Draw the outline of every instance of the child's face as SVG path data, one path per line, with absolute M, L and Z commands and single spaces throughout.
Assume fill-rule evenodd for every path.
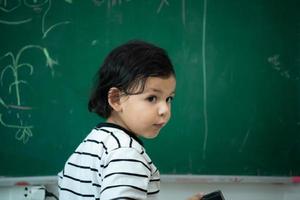
M 158 135 L 160 130 L 169 120 L 171 116 L 171 102 L 175 94 L 176 81 L 174 76 L 170 76 L 169 78 L 150 77 L 146 79 L 145 87 L 143 93 L 135 95 L 130 95 L 121 97 L 120 106 L 121 104 L 121 111 L 117 113 L 119 119 L 118 120 L 119 125 L 134 133 L 138 136 L 141 136 L 147 138 L 153 138 Z

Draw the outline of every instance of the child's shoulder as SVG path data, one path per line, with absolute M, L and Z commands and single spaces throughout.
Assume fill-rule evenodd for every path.
M 132 148 L 136 150 L 141 154 L 145 151 L 141 141 L 129 132 L 118 126 L 113 124 L 107 123 L 101 123 L 92 130 L 85 140 L 93 140 L 100 144 L 106 149 L 107 153 L 108 153 L 119 148 Z

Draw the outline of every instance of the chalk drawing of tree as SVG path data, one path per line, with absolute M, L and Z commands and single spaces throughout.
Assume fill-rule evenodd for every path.
M 39 45 L 27 45 L 20 49 L 16 54 L 9 52 L 2 56 L 0 54 L 0 60 L 9 58 L 9 64 L 4 66 L 0 66 L 0 82 L 2 88 L 6 88 L 10 99 L 15 103 L 7 104 L 7 97 L 3 96 L 5 94 L 0 94 L 0 105 L 5 109 L 0 111 L 0 125 L 4 126 L 4 127 L 16 130 L 15 135 L 16 139 L 23 142 L 24 144 L 28 142 L 33 133 L 34 126 L 30 122 L 27 116 L 24 118 L 24 112 L 31 116 L 30 112 L 33 108 L 22 103 L 22 98 L 21 94 L 25 91 L 26 93 L 26 88 L 20 86 L 30 85 L 28 81 L 23 79 L 19 76 L 20 69 L 27 68 L 30 76 L 34 73 L 34 66 L 30 63 L 21 61 L 22 54 L 26 51 L 31 51 L 35 50 L 41 51 L 46 60 L 46 64 L 50 69 L 53 77 L 54 75 L 53 66 L 59 63 L 51 58 L 47 49 Z M 31 22 L 38 12 L 32 12 L 20 19 L 13 21 L 15 20 L 5 19 L 9 16 L 15 15 L 18 16 L 18 13 L 24 9 L 29 8 L 33 11 L 43 11 L 41 15 L 41 25 L 42 39 L 46 39 L 49 33 L 54 30 L 59 26 L 69 24 L 71 21 L 62 21 L 52 24 L 46 25 L 47 17 L 49 12 L 52 7 L 52 0 L 0 0 L 0 17 L 2 12 L 3 15 L 0 20 L 0 24 L 15 26 Z M 13 77 L 11 83 L 7 83 L 7 80 L 11 81 L 8 77 Z M 72 3 L 72 1 L 65 1 L 68 3 Z M 5 78 L 5 86 L 3 86 L 4 80 Z M 10 113 L 10 117 L 5 116 Z
M 47 49 L 41 46 L 37 45 L 26 45 L 17 52 L 16 56 L 11 52 L 6 53 L 4 56 L 0 57 L 0 60 L 4 58 L 9 57 L 12 62 L 6 66 L 1 70 L 0 81 L 3 87 L 3 80 L 7 75 L 12 75 L 13 80 L 8 86 L 8 91 L 9 95 L 15 94 L 15 105 L 7 104 L 0 95 L 0 105 L 4 106 L 8 112 L 11 109 L 15 109 L 20 111 L 25 110 L 30 110 L 33 108 L 26 106 L 22 105 L 20 89 L 21 89 L 20 85 L 25 84 L 29 84 L 27 81 L 19 78 L 19 73 L 18 73 L 21 68 L 29 68 L 29 75 L 32 75 L 34 71 L 34 67 L 31 63 L 25 62 L 21 62 L 21 56 L 24 51 L 28 51 L 34 49 L 40 50 L 45 57 L 46 61 L 46 66 L 50 67 L 53 77 L 54 73 L 53 66 L 59 63 L 51 58 Z M 0 124 L 5 127 L 13 129 L 17 129 L 16 130 L 15 138 L 23 142 L 24 143 L 28 143 L 29 138 L 33 136 L 32 129 L 35 127 L 32 125 L 24 125 L 26 124 L 17 112 L 16 116 L 16 120 L 18 121 L 18 124 L 11 124 L 7 122 L 3 119 L 3 115 L 4 114 L 0 113 Z

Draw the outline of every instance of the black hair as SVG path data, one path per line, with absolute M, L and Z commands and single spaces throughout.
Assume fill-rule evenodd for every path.
M 171 76 L 175 76 L 175 72 L 172 64 L 165 50 L 152 44 L 138 40 L 130 41 L 112 50 L 105 59 L 102 65 L 96 75 L 95 83 L 89 100 L 88 107 L 89 111 L 97 113 L 101 117 L 107 118 L 110 116 L 112 109 L 108 102 L 108 93 L 111 87 L 115 87 L 125 94 L 137 94 L 143 92 L 146 81 L 148 77 L 158 77 L 167 78 Z M 139 87 L 139 91 L 134 93 L 132 92 Z

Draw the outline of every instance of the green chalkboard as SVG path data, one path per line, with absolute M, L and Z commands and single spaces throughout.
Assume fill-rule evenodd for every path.
M 19 1 L 0 1 L 0 137 L 0 176 L 31 176 L 54 175 L 61 170 L 67 158 L 95 125 L 104 120 L 87 111 L 87 103 L 94 75 L 104 58 L 113 47 L 132 39 L 143 39 L 167 49 L 177 71 L 177 89 L 172 111 L 173 115 L 170 122 L 156 139 L 144 141 L 149 154 L 163 174 L 245 175 L 290 176 L 300 175 L 300 11 L 300 0 L 255 0 L 251 1 L 241 0 L 218 1 L 214 0 L 150 0 L 89 0 L 85 1 L 59 0 L 39 0 L 33 1 L 21 0 Z

